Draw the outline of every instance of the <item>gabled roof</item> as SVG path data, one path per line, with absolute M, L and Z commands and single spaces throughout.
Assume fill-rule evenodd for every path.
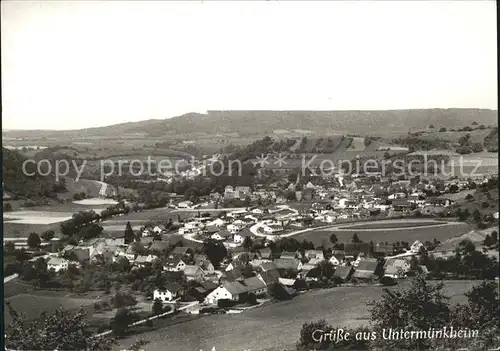
M 198 273 L 203 271 L 202 270 L 199 266 L 195 265 L 186 265 L 184 269 L 184 274 L 187 276 L 194 276 Z
M 47 263 L 47 265 L 61 265 L 69 263 L 67 262 L 69 261 L 63 258 L 53 257 L 52 258 L 51 257 Z
M 231 237 L 232 235 L 228 230 L 224 229 L 216 233 L 217 234 L 221 237 L 224 238 Z
M 90 259 L 90 250 L 88 249 L 84 249 L 76 247 L 73 251 L 72 250 L 71 256 L 73 259 L 80 262 L 85 261 Z
M 353 267 L 349 266 L 337 266 L 334 273 L 334 277 L 337 277 L 344 280 L 348 279 L 349 277 L 353 272 Z
M 175 282 L 167 282 L 165 285 L 165 291 L 169 291 L 172 293 L 178 293 L 178 292 L 183 290 L 183 286 L 179 283 Z
M 395 258 L 387 260 L 384 266 L 385 270 L 385 274 L 398 274 L 400 269 L 404 270 L 405 268 L 409 268 L 409 261 L 405 259 L 398 258 Z
M 190 249 L 191 248 L 187 247 L 177 246 L 179 247 L 175 247 L 171 254 L 176 255 L 185 255 L 189 253 Z
M 243 228 L 242 230 L 237 233 L 237 235 L 241 236 L 242 237 L 252 237 L 255 235 L 247 228 Z
M 281 258 L 296 258 L 297 254 L 296 252 L 292 252 L 282 251 L 280 257 Z
M 266 284 L 267 285 L 278 282 L 279 278 L 280 280 L 280 275 L 278 271 L 275 269 L 276 270 L 272 270 L 265 272 L 260 273 L 260 275 L 262 279 Z
M 273 261 L 275 265 L 276 265 L 278 269 L 293 269 L 298 270 L 301 262 L 299 260 L 295 259 L 277 259 Z
M 205 289 L 207 291 L 211 291 L 216 289 L 218 285 L 210 281 L 204 281 L 199 284 L 199 285 Z
M 172 268 L 177 266 L 182 259 L 180 257 L 176 256 L 172 257 L 168 257 L 165 263 L 166 268 L 167 267 L 171 267 Z
M 271 271 L 272 270 L 276 270 L 278 267 L 272 262 L 263 262 L 260 266 L 260 267 L 263 272 Z

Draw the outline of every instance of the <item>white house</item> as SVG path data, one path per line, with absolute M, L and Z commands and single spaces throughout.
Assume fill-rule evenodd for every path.
M 423 246 L 424 250 L 425 248 L 424 244 L 417 240 L 411 245 L 410 250 L 413 253 L 419 253 L 419 252 Z
M 186 265 L 186 264 L 182 259 L 178 259 L 174 257 L 170 258 L 170 256 L 167 260 L 167 261 L 163 268 L 166 271 L 183 271 Z
M 227 288 L 222 285 L 221 285 L 206 296 L 205 301 L 208 304 L 217 304 L 218 301 L 222 299 L 229 300 L 237 301 L 239 299 L 239 295 L 234 292 L 229 291 Z
M 222 230 L 212 235 L 211 238 L 212 239 L 220 241 L 226 240 L 231 237 L 232 237 L 233 234 L 226 230 Z
M 208 223 L 207 222 L 207 226 L 214 226 L 219 228 L 223 226 L 226 222 L 222 219 L 220 218 L 218 218 L 214 220 Z
M 53 257 L 47 262 L 47 269 L 49 270 L 53 269 L 56 272 L 58 272 L 62 270 L 66 270 L 68 269 L 69 261 L 63 258 Z
M 305 250 L 304 255 L 305 258 L 310 259 L 308 260 L 315 259 L 321 261 L 322 261 L 326 258 L 324 258 L 324 254 L 322 250 Z
M 178 208 L 184 209 L 189 208 L 194 204 L 190 201 L 184 201 L 177 204 Z
M 201 268 L 202 267 L 200 267 L 196 265 L 186 265 L 184 268 L 184 273 L 186 277 L 187 281 L 194 281 L 201 282 L 204 280 L 204 276 L 205 274 Z
M 229 233 L 234 234 L 238 233 L 240 229 L 239 226 L 233 224 L 229 224 L 226 228 Z
M 139 255 L 137 257 L 134 261 L 134 265 L 138 266 L 139 267 L 144 267 L 148 264 L 151 264 L 154 260 L 158 259 L 158 257 L 150 254 L 150 255 L 145 256 Z
M 158 289 L 155 289 L 153 293 L 153 300 L 159 299 L 163 302 L 168 302 L 172 301 L 178 297 L 180 292 L 182 291 L 182 286 L 179 284 L 174 283 L 169 285 L 166 289 L 162 290 Z
M 273 234 L 278 233 L 283 231 L 283 227 L 280 225 L 275 224 L 271 225 L 265 225 L 263 228 L 265 233 L 268 234 Z
M 342 259 L 340 257 L 338 258 L 334 255 L 333 254 L 329 260 L 328 260 L 333 266 L 337 266 L 341 264 L 342 263 Z
M 261 215 L 263 214 L 263 210 L 259 208 L 256 208 L 251 211 L 252 213 L 257 215 Z

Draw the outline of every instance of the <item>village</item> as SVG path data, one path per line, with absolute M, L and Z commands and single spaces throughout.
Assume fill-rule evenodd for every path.
M 332 288 L 336 286 L 393 285 L 409 276 L 430 273 L 421 258 L 430 256 L 444 259 L 455 255 L 455 248 L 440 249 L 438 240 L 411 240 L 411 229 L 436 230 L 447 226 L 453 233 L 456 223 L 450 209 L 454 202 L 453 195 L 474 193 L 475 189 L 495 179 L 496 175 L 474 179 L 445 181 L 437 180 L 382 180 L 376 175 L 339 177 L 326 186 L 309 182 L 300 190 L 294 191 L 295 183 L 284 179 L 266 186 L 226 186 L 223 194 L 215 193 L 194 203 L 173 197 L 165 211 L 170 217 L 167 221 L 150 220 L 137 231 L 132 230 L 129 221 L 123 231 L 103 232 L 97 237 L 79 242 L 75 245 L 64 244 L 59 234 L 40 244 L 40 253 L 29 260 L 35 264 L 41 258 L 45 261 L 47 270 L 62 276 L 69 270 L 82 270 L 91 265 L 108 265 L 124 267 L 123 274 L 133 275 L 143 281 L 148 281 L 148 288 L 133 288 L 134 284 L 116 287 L 114 292 L 133 291 L 145 311 L 153 309 L 160 302 L 164 307 L 158 310 L 167 315 L 181 310 L 190 314 L 211 313 L 239 313 L 247 309 L 281 300 L 288 299 L 316 288 Z M 400 229 L 407 240 L 376 240 L 376 232 Z M 235 199 L 245 201 L 249 206 L 234 208 L 218 207 L 219 202 Z M 313 238 L 321 232 L 328 233 L 328 240 L 315 245 Z M 294 197 L 291 201 L 284 195 L 292 192 Z M 497 211 L 490 220 L 499 220 Z M 105 290 L 109 293 L 112 289 L 108 285 Z M 458 231 L 451 236 L 464 234 Z

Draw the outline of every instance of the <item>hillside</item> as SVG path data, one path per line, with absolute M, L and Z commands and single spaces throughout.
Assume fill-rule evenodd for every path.
M 166 135 L 182 135 L 194 133 L 203 133 L 209 135 L 215 135 L 219 133 L 237 133 L 241 136 L 270 134 L 277 130 L 300 130 L 321 133 L 358 134 L 362 135 L 371 134 L 387 135 L 392 134 L 405 134 L 410 130 L 417 130 L 424 129 L 431 125 L 452 127 L 470 124 L 474 121 L 480 124 L 489 125 L 496 125 L 498 112 L 494 110 L 480 109 L 416 109 L 412 110 L 364 111 L 210 111 L 206 114 L 190 113 L 181 116 L 160 120 L 148 120 L 139 122 L 127 123 L 104 127 L 67 131 L 4 131 L 3 136 L 9 138 L 42 136 L 47 137 L 75 137 L 118 136 L 125 137 L 135 135 L 159 136 Z
M 16 196 L 30 198 L 35 198 L 48 197 L 53 198 L 58 193 L 66 191 L 64 184 L 57 183 L 52 175 L 44 176 L 37 175 L 35 164 L 29 163 L 26 166 L 27 175 L 23 171 L 23 163 L 25 159 L 21 154 L 15 151 L 2 148 L 2 162 L 3 190 Z M 36 173 L 32 177 L 27 174 Z M 44 173 L 45 171 L 42 167 Z

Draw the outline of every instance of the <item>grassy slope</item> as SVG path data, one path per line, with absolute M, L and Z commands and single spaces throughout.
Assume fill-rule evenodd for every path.
M 312 291 L 298 296 L 290 301 L 284 301 L 268 306 L 261 307 L 235 315 L 213 315 L 139 335 L 150 341 L 146 349 L 153 351 L 170 350 L 189 351 L 202 349 L 210 351 L 214 346 L 216 350 L 242 351 L 247 350 L 295 350 L 295 344 L 299 338 L 302 325 L 307 322 L 324 319 L 335 327 L 364 325 L 368 324 L 369 308 L 366 304 L 366 300 L 379 299 L 382 294 L 382 288 L 373 286 L 355 288 L 343 287 L 325 290 Z M 470 290 L 478 282 L 470 282 L 466 281 L 454 282 L 445 282 L 444 293 L 451 298 L 452 303 L 465 303 L 464 293 Z M 129 346 L 137 339 L 138 335 L 134 335 L 122 340 L 116 350 Z M 389 289 L 396 289 L 409 284 L 405 282 Z

